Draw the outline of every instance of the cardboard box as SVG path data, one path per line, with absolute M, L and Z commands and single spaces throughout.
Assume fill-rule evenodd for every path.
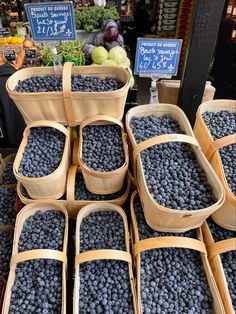
M 180 81 L 178 80 L 160 80 L 157 85 L 159 102 L 162 103 L 174 104 L 177 105 L 179 91 L 180 85 Z M 215 92 L 215 88 L 211 85 L 211 82 L 207 81 L 206 84 L 204 94 L 202 100 L 202 102 L 213 100 Z

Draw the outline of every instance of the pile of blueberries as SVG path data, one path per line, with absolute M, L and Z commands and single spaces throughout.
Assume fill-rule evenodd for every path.
M 0 188 L 0 225 L 13 225 L 15 224 L 16 214 L 16 210 L 15 206 L 16 200 L 16 192 L 14 189 Z
M 80 75 L 76 76 L 72 76 L 72 91 L 75 92 L 106 92 L 113 91 L 119 89 L 123 87 L 123 83 L 112 77 L 107 77 L 103 79 L 95 76 L 83 76 Z
M 37 259 L 24 262 L 18 264 L 15 271 L 15 280 L 12 289 L 9 314 L 34 313 L 48 314 L 53 313 L 61 313 L 62 299 L 62 263 L 58 261 L 50 259 Z M 39 249 L 63 250 L 63 246 L 65 223 L 65 219 L 64 214 L 56 210 L 51 210 L 45 212 L 38 210 L 35 214 L 31 216 L 24 222 L 19 241 L 18 251 L 23 252 L 28 250 Z
M 167 314 L 172 313 L 201 314 L 206 314 L 213 313 L 212 307 L 213 307 L 211 294 L 206 277 L 205 272 L 202 266 L 200 253 L 194 250 L 179 248 L 166 248 L 146 251 L 141 254 L 141 297 L 142 309 L 144 314 L 155 313 Z M 184 233 L 165 233 L 152 230 L 146 223 L 140 199 L 137 195 L 134 201 L 134 206 L 138 227 L 139 239 L 141 240 L 154 237 L 173 236 L 197 238 L 196 230 L 192 230 Z
M 99 201 L 103 201 L 114 200 L 119 198 L 124 195 L 125 192 L 127 187 L 127 183 L 123 185 L 122 189 L 119 191 L 115 193 L 103 195 L 98 194 L 94 194 L 87 190 L 82 174 L 78 172 L 76 176 L 75 185 L 75 200 L 80 200 Z
M 114 313 L 127 314 L 132 314 L 134 313 L 130 282 L 129 277 L 128 266 L 126 262 L 111 260 L 102 260 L 98 261 L 87 262 L 80 265 L 79 270 L 80 281 L 79 302 L 79 313 L 83 314 L 87 313 L 96 314 L 110 314 Z M 83 219 L 80 229 L 80 253 L 92 250 L 105 249 L 126 250 L 124 228 L 122 217 L 116 212 L 103 211 L 91 214 Z
M 18 172 L 22 175 L 26 177 L 36 178 L 46 176 L 50 174 L 57 169 L 61 161 L 64 150 L 65 140 L 65 134 L 56 129 L 49 127 L 44 127 L 40 128 L 32 128 L 28 137 L 28 141 L 19 167 Z
M 13 232 L 0 231 L 0 276 L 4 276 L 9 272 L 10 260 L 12 252 L 13 236 Z
M 210 206 L 214 204 L 216 200 L 213 194 L 212 189 L 203 170 L 200 166 L 192 149 L 189 144 L 177 142 L 178 143 L 167 143 L 156 145 L 145 150 L 141 154 L 142 164 L 144 171 L 145 178 L 149 192 L 157 203 L 165 207 L 178 210 L 199 210 Z M 134 117 L 131 119 L 130 126 L 137 143 L 139 143 L 153 137 L 165 134 L 178 133 L 183 133 L 178 123 L 169 115 L 165 115 L 161 117 L 152 115 L 144 117 Z
M 107 77 L 103 79 L 95 76 L 83 76 L 80 75 L 76 76 L 72 76 L 72 92 L 107 92 L 116 90 L 122 88 L 124 84 L 116 79 L 112 77 Z M 33 76 L 19 81 L 15 88 L 15 92 L 24 92 L 28 93 L 39 92 L 62 92 L 62 76 L 56 76 L 48 75 L 46 76 Z
M 220 255 L 222 264 L 224 269 L 226 279 L 234 310 L 235 310 L 236 313 L 236 283 L 235 279 L 236 273 L 236 250 L 232 251 L 230 251 Z M 236 238 L 236 232 L 234 231 L 228 230 L 223 228 L 218 225 L 210 218 L 207 221 L 209 227 L 215 242 L 217 242 L 223 240 L 234 238 Z
M 2 177 L 2 184 L 5 185 L 16 184 L 16 182 L 17 182 L 13 172 L 13 161 L 9 161 L 6 166 L 3 172 Z
M 214 140 L 236 133 L 236 113 L 232 113 L 225 110 L 217 112 L 206 112 L 202 114 L 203 119 L 211 133 Z M 236 157 L 235 159 L 236 153 L 236 144 L 231 144 L 220 149 L 219 151 L 222 161 L 226 178 L 229 186 L 233 194 L 236 195 Z
M 39 92 L 58 92 L 62 91 L 62 76 L 58 76 L 49 75 L 45 76 L 34 76 L 27 78 L 23 80 L 19 80 L 18 84 L 16 85 L 15 90 L 17 92 L 24 92 L 28 93 Z
M 89 167 L 96 171 L 107 172 L 115 170 L 123 166 L 125 160 L 123 144 L 121 130 L 120 126 L 116 125 L 89 125 L 83 128 L 83 141 L 82 158 L 84 163 Z
M 5 282 L 4 281 L 0 279 L 0 298 L 1 298 L 3 290 L 5 286 Z M 0 301 L 1 301 L 1 300 L 0 299 Z

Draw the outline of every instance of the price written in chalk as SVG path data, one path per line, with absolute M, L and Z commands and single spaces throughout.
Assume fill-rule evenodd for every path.
M 4 57 L 5 57 L 7 61 L 14 61 L 16 59 L 16 55 L 15 50 L 9 49 L 8 50 L 4 50 Z
M 179 58 L 181 51 L 182 40 L 158 39 L 138 38 L 137 45 L 135 65 L 135 74 L 146 76 L 151 76 L 155 75 L 161 77 L 161 75 L 167 75 L 172 76 L 177 74 Z
M 37 50 L 34 48 L 30 49 L 32 48 L 26 48 L 25 51 L 26 59 L 28 60 L 32 60 L 36 59 L 37 54 Z
M 35 41 L 48 41 L 55 40 L 53 41 L 72 40 L 76 40 L 76 34 L 74 18 L 73 3 L 71 2 L 53 2 L 51 3 L 27 4 L 25 6 L 32 32 L 32 36 Z

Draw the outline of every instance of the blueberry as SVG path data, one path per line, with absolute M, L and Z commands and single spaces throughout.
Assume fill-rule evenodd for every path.
M 13 189 L 4 188 L 0 188 L 0 225 L 13 225 L 15 224 L 16 212 L 15 204 L 16 200 L 16 191 Z

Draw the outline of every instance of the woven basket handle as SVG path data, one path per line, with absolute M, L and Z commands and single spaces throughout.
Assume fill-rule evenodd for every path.
M 208 256 L 209 260 L 212 260 L 216 255 L 228 252 L 228 251 L 232 251 L 236 250 L 236 238 L 232 238 L 230 239 L 224 240 L 214 243 L 208 247 L 207 248 L 208 252 Z
M 63 88 L 63 92 L 65 111 L 67 116 L 68 124 L 71 126 L 76 126 L 75 121 L 72 110 L 72 98 L 71 83 L 72 69 L 74 65 L 74 63 L 72 62 L 66 62 L 63 67 L 62 84 Z
M 32 250 L 19 253 L 16 254 L 12 256 L 10 264 L 11 267 L 19 263 L 30 260 L 41 259 L 51 259 L 55 260 L 60 261 L 66 264 L 67 262 L 67 258 L 64 252 L 54 250 L 46 249 L 35 249 L 37 250 Z
M 67 198 L 68 202 L 76 200 L 75 199 L 74 195 L 75 191 L 75 183 L 77 168 L 77 166 L 71 166 L 68 173 L 67 186 Z
M 51 127 L 56 129 L 60 131 L 66 135 L 67 136 L 69 135 L 69 131 L 62 125 L 56 122 L 47 120 L 38 120 L 40 121 L 35 121 L 28 124 L 23 133 L 23 136 L 26 136 L 29 129 L 36 127 Z
M 86 125 L 88 125 L 94 122 L 101 121 L 108 121 L 118 125 L 124 130 L 124 127 L 121 121 L 117 119 L 107 115 L 95 115 L 97 116 L 90 117 L 82 122 L 80 126 L 82 130 Z
M 202 253 L 207 254 L 206 248 L 204 243 L 199 240 L 185 237 L 171 236 L 162 236 L 164 237 L 156 238 L 150 238 L 139 241 L 134 245 L 134 249 L 133 249 L 135 258 L 138 254 L 139 254 L 145 251 L 154 249 L 165 248 L 184 248 L 189 249 L 196 250 Z
M 235 144 L 236 142 L 236 133 L 235 133 L 216 140 L 209 145 L 205 152 L 205 155 L 208 160 L 212 160 L 211 159 L 214 154 L 218 149 L 222 148 L 231 144 Z
M 81 253 L 75 257 L 75 264 L 76 266 L 83 263 L 91 261 L 100 260 L 118 260 L 128 262 L 130 265 L 132 262 L 131 254 L 125 251 L 105 249 L 102 250 L 94 250 Z

